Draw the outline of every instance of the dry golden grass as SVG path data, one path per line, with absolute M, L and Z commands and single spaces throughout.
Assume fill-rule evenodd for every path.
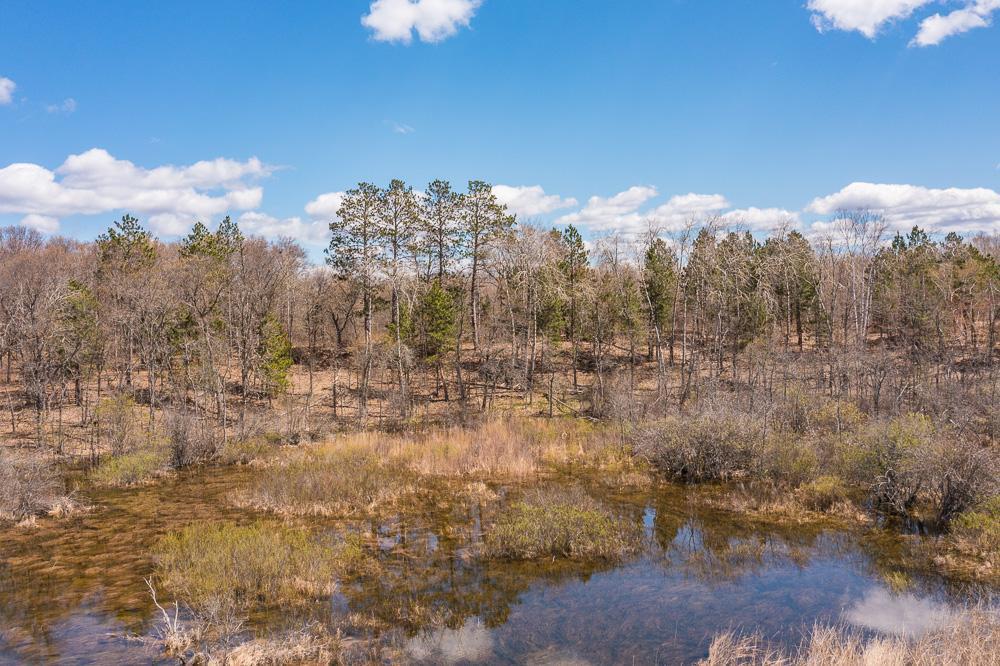
M 789 653 L 770 646 L 759 636 L 740 636 L 731 632 L 721 635 L 713 641 L 707 658 L 699 662 L 702 666 L 935 666 L 943 665 L 994 666 L 1000 654 L 1000 614 L 996 610 L 978 609 L 962 613 L 945 626 L 930 631 L 916 638 L 890 636 L 866 637 L 856 631 L 841 627 L 815 627 L 797 652 Z

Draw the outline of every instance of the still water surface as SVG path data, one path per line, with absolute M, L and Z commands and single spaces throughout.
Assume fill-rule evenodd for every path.
M 862 533 L 829 526 L 785 526 L 753 524 L 741 517 L 707 509 L 694 496 L 707 491 L 669 486 L 623 496 L 593 491 L 646 528 L 647 544 L 642 555 L 616 566 L 593 567 L 576 563 L 487 563 L 472 556 L 488 508 L 467 502 L 432 501 L 412 514 L 375 524 L 315 522 L 318 530 L 361 529 L 374 534 L 380 565 L 378 574 L 344 581 L 329 603 L 293 615 L 279 610 L 251 620 L 249 630 L 262 632 L 312 621 L 334 622 L 348 615 L 376 618 L 408 660 L 416 663 L 641 664 L 689 663 L 706 655 L 712 635 L 731 629 L 754 631 L 793 646 L 814 622 L 843 622 L 865 630 L 913 635 L 947 620 L 955 606 L 981 594 L 927 571 L 912 569 L 901 537 L 885 531 Z M 46 521 L 34 529 L 0 528 L 0 663 L 171 663 L 140 637 L 153 635 L 158 617 L 142 579 L 153 571 L 150 550 L 163 533 L 197 520 L 252 520 L 255 516 L 232 508 L 225 498 L 256 473 L 246 469 L 210 469 L 186 473 L 154 486 L 128 491 L 86 491 L 94 510 L 66 521 Z

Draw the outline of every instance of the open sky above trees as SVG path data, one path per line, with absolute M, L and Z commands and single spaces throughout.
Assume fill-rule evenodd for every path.
M 197 219 L 212 227 L 229 213 L 246 233 L 296 239 L 319 261 L 343 193 L 360 181 L 383 183 L 399 177 L 421 190 L 437 177 L 463 188 L 469 178 L 483 179 L 520 219 L 579 228 L 588 240 L 610 233 L 643 231 L 651 219 L 667 230 L 710 215 L 763 232 L 782 224 L 810 232 L 821 231 L 838 209 L 867 208 L 883 212 L 892 229 L 907 230 L 916 224 L 933 234 L 1000 231 L 1000 34 L 992 24 L 1000 13 L 999 0 L 786 0 L 764 3 L 680 0 L 619 3 L 594 0 L 342 0 L 320 3 L 261 3 L 250 11 L 244 3 L 66 3 L 7 0 L 0 3 L 0 224 L 23 224 L 43 232 L 90 240 L 124 212 L 131 212 L 165 240 L 185 235 Z

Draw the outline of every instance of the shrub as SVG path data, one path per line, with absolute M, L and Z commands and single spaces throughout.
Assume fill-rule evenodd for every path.
M 299 452 L 290 460 L 256 479 L 248 491 L 235 497 L 236 504 L 287 515 L 346 515 L 373 510 L 377 507 L 394 501 L 405 489 L 403 476 L 398 468 L 380 464 L 373 452 L 354 447 L 321 449 Z
M 536 491 L 505 509 L 485 536 L 484 553 L 488 558 L 523 560 L 545 557 L 558 557 L 581 560 L 617 560 L 638 551 L 641 545 L 642 532 L 639 526 L 613 513 L 598 501 L 578 489 Z
M 166 464 L 165 456 L 161 452 L 153 450 L 148 450 L 120 455 L 103 460 L 90 474 L 91 481 L 99 486 L 112 487 L 127 487 L 146 484 L 162 472 Z
M 67 502 L 62 481 L 56 469 L 48 462 L 40 457 L 28 454 L 13 454 L 0 450 L 0 520 L 20 521 L 54 511 Z
M 661 471 L 683 480 L 696 482 L 732 479 L 754 473 L 759 466 L 762 447 L 762 434 L 759 427 L 747 418 L 729 415 L 702 415 L 691 418 L 669 418 L 640 431 L 636 438 L 636 452 Z
M 321 544 L 305 531 L 265 522 L 241 526 L 227 522 L 217 524 L 197 523 L 165 536 L 156 547 L 155 558 L 158 575 L 167 590 L 178 596 L 199 619 L 213 626 L 228 627 L 239 622 L 242 615 L 259 604 L 268 606 L 331 593 L 335 587 L 335 575 L 340 550 Z
M 908 414 L 890 421 L 872 424 L 857 436 L 845 438 L 840 444 L 838 454 L 838 465 L 844 477 L 856 485 L 868 487 L 876 504 L 891 513 L 905 515 L 916 502 L 921 491 L 927 489 L 930 481 L 926 453 L 932 446 L 936 435 L 930 419 L 921 414 Z
M 849 494 L 847 486 L 839 477 L 826 475 L 818 478 L 801 486 L 798 490 L 800 500 L 806 508 L 816 511 L 827 511 L 840 503 L 848 500 Z

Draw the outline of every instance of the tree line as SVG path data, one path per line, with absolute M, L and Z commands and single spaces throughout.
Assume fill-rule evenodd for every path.
M 873 415 L 916 410 L 960 422 L 977 436 L 995 438 L 1000 268 L 997 236 L 933 238 L 919 228 L 891 235 L 884 217 L 872 211 L 841 211 L 825 235 L 807 238 L 796 230 L 777 230 L 764 238 L 705 219 L 663 233 L 653 225 L 642 236 L 611 236 L 588 244 L 576 228 L 550 229 L 515 219 L 484 181 L 471 181 L 463 192 L 438 179 L 419 191 L 396 179 L 385 187 L 363 182 L 346 193 L 331 230 L 325 265 L 315 266 L 294 241 L 247 238 L 229 217 L 213 231 L 200 222 L 179 242 L 161 242 L 128 214 L 92 242 L 43 237 L 21 226 L 0 229 L 0 356 L 11 431 L 16 434 L 31 413 L 34 437 L 60 442 L 74 427 L 93 430 L 103 400 L 124 394 L 147 410 L 151 430 L 162 410 L 194 415 L 223 429 L 239 429 L 279 398 L 295 399 L 307 425 L 320 417 L 360 425 L 432 415 L 458 419 L 513 405 L 553 413 L 638 421 L 726 396 L 738 396 L 748 409 L 766 410 L 773 401 L 801 392 L 851 400 Z

